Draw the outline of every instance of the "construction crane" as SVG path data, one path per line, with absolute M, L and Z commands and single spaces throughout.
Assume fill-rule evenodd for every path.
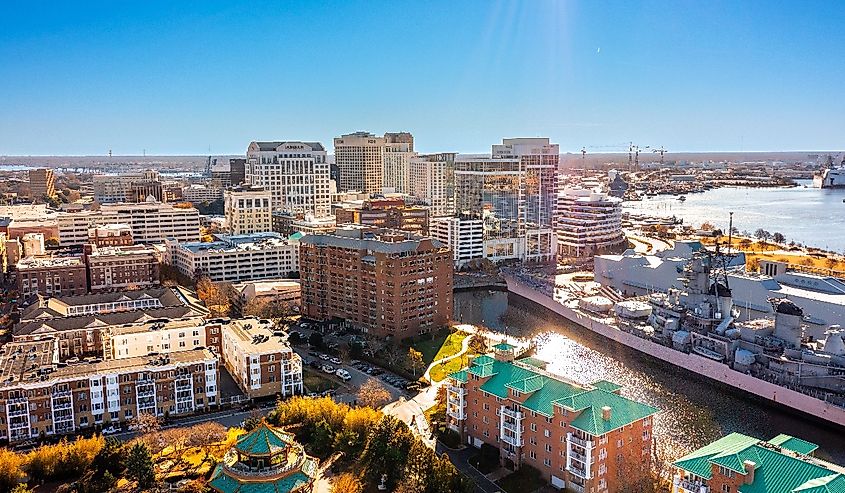
M 653 153 L 659 153 L 660 155 L 660 160 L 661 166 L 664 162 L 664 154 L 666 151 L 663 147 L 662 145 L 660 148 L 651 149 Z
M 587 153 L 586 147 L 582 147 L 581 154 L 582 152 L 582 176 L 586 177 L 587 171 L 585 162 L 585 158 Z

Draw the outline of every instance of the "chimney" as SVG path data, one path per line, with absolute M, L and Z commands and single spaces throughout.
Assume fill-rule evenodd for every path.
M 746 460 L 742 463 L 746 472 L 745 484 L 753 484 L 755 476 L 756 463 L 750 460 Z
M 603 406 L 602 409 L 602 419 L 608 422 L 611 418 L 611 407 L 607 406 Z

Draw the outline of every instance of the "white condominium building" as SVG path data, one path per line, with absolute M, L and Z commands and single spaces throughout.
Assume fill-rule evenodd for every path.
M 181 243 L 177 241 L 167 241 L 166 262 L 172 265 L 185 275 L 193 277 L 199 274 L 209 277 L 213 282 L 228 281 L 237 282 L 253 280 L 288 277 L 299 270 L 299 240 L 286 238 L 276 233 L 254 233 L 256 234 L 231 236 L 219 235 L 214 242 L 199 242 Z
M 459 268 L 474 260 L 484 259 L 483 220 L 466 217 L 439 217 L 430 219 L 429 229 L 431 237 L 440 241 L 447 245 L 452 252 L 455 267 Z
M 334 139 L 335 164 L 338 166 L 339 178 L 338 190 L 342 192 L 352 190 L 360 191 L 369 194 L 379 194 L 383 192 L 385 138 L 376 136 L 367 132 L 355 132 Z
M 410 173 L 410 159 L 415 156 L 413 136 L 407 132 L 399 132 L 397 133 L 385 133 L 384 137 L 385 141 L 385 145 L 383 163 L 383 186 L 386 191 L 401 193 L 405 194 L 409 193 Z
M 409 165 L 409 193 L 422 201 L 429 209 L 431 217 L 442 216 L 449 216 L 455 214 L 454 199 L 454 167 L 455 153 L 439 153 L 437 154 L 425 155 L 411 158 Z
M 263 188 L 271 193 L 273 210 L 294 214 L 312 214 L 319 217 L 330 214 L 330 167 L 327 160 L 327 154 L 323 145 L 317 142 L 284 141 L 264 142 L 254 141 L 248 146 L 245 174 L 246 183 Z
M 602 253 L 625 244 L 626 240 L 622 228 L 622 200 L 593 190 L 578 188 L 567 188 L 559 193 L 557 203 L 556 228 L 558 255 L 566 257 L 578 257 L 591 256 Z
M 57 214 L 59 242 L 62 247 L 76 245 L 82 245 L 88 242 L 88 229 L 100 225 L 119 223 L 130 225 L 134 242 L 151 244 L 164 242 L 165 239 L 170 238 L 180 241 L 200 241 L 200 228 L 199 213 L 196 208 L 177 206 L 156 202 L 138 203 L 104 204 L 96 211 L 62 212 Z
M 273 329 L 272 323 L 266 323 L 254 318 L 249 318 L 229 321 L 222 329 L 222 352 L 224 363 L 234 379 L 250 398 L 277 395 L 284 397 L 303 393 L 302 368 L 302 359 L 289 345 L 286 337 L 279 336 Z
M 182 200 L 193 203 L 209 203 L 221 199 L 223 196 L 223 187 L 210 184 L 192 184 L 182 188 Z
M 213 345 L 208 336 L 210 331 L 216 329 L 219 335 L 219 324 L 206 324 L 204 319 L 196 317 L 172 320 L 145 321 L 141 323 L 130 323 L 105 327 L 102 334 L 103 344 L 103 358 L 107 360 L 146 356 L 151 353 L 169 354 L 177 352 L 204 348 L 208 346 L 220 346 L 220 339 Z
M 241 187 L 225 191 L 225 206 L 226 227 L 229 234 L 239 235 L 268 232 L 272 231 L 272 194 L 260 187 Z

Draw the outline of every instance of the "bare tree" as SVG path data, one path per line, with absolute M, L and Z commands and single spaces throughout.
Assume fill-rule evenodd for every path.
M 374 378 L 370 378 L 358 389 L 357 398 L 359 404 L 377 409 L 381 408 L 385 404 L 390 401 L 391 397 L 390 393 Z

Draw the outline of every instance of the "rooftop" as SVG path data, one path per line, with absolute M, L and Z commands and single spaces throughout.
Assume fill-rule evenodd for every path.
M 74 316 L 63 316 L 51 318 L 37 318 L 24 321 L 16 325 L 13 332 L 14 336 L 37 335 L 49 335 L 57 332 L 73 330 L 99 330 L 118 325 L 146 323 L 153 320 L 171 320 L 187 318 L 199 318 L 205 314 L 188 306 L 169 306 L 171 307 L 151 308 L 140 310 L 123 311 L 97 314 L 90 314 Z
M 178 243 L 178 248 L 190 251 L 193 253 L 208 252 L 220 252 L 218 253 L 245 251 L 257 251 L 271 249 L 294 244 L 296 240 L 285 237 L 276 233 L 268 232 L 240 235 L 216 235 L 217 241 L 211 242 L 192 242 Z
M 511 398 L 508 389 L 531 395 L 521 404 L 524 408 L 553 418 L 555 405 L 580 414 L 570 424 L 575 428 L 595 436 L 601 435 L 657 413 L 658 409 L 621 396 L 617 393 L 620 386 L 604 381 L 596 382 L 595 386 L 583 386 L 567 381 L 563 377 L 549 373 L 534 365 L 534 359 L 511 362 L 499 361 L 485 354 L 474 359 L 467 369 L 449 376 L 456 381 L 465 382 L 469 374 L 488 379 L 479 387 L 484 391 L 504 399 Z M 603 410 L 606 406 L 611 409 L 610 419 L 604 419 Z
M 845 470 L 841 467 L 812 457 L 789 448 L 787 444 L 810 451 L 815 450 L 815 445 L 788 435 L 780 435 L 767 442 L 738 433 L 732 433 L 681 458 L 673 463 L 678 468 L 708 480 L 712 478 L 712 465 L 720 466 L 744 475 L 748 473 L 746 466 L 749 460 L 755 464 L 753 483 L 739 486 L 739 493 L 840 493 L 845 491 Z
M 333 233 L 310 234 L 303 237 L 301 241 L 306 244 L 364 250 L 389 254 L 414 252 L 421 249 L 424 242 L 429 241 L 434 248 L 440 248 L 445 247 L 440 241 L 403 231 L 365 227 L 352 225 L 339 228 Z
M 81 307 L 95 305 L 99 305 L 97 312 L 106 313 L 114 311 L 126 311 L 126 308 L 114 307 L 110 305 L 134 301 L 155 299 L 160 307 L 179 307 L 192 305 L 197 306 L 198 300 L 181 288 L 156 288 L 141 290 L 128 290 L 124 291 L 46 298 L 39 295 L 34 302 L 21 311 L 21 321 L 27 321 L 37 319 L 47 319 L 68 316 L 70 307 Z
M 248 353 L 272 353 L 291 350 L 286 338 L 287 337 L 275 335 L 272 323 L 266 320 L 260 320 L 256 318 L 246 318 L 242 319 L 230 320 L 223 330 L 229 332 L 238 345 Z
M 63 257 L 41 256 L 31 256 L 21 259 L 17 264 L 17 270 L 28 269 L 48 268 L 61 267 L 72 267 L 85 266 L 81 257 Z

